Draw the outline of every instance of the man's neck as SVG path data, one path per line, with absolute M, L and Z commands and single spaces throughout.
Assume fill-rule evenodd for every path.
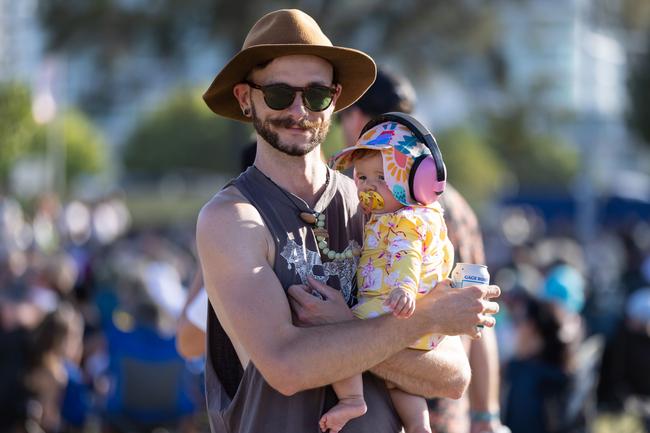
M 267 144 L 258 144 L 254 165 L 263 173 L 279 186 L 301 198 L 312 207 L 325 189 L 327 180 L 327 167 L 320 155 L 320 145 L 305 156 L 293 156 L 285 154 L 273 148 Z

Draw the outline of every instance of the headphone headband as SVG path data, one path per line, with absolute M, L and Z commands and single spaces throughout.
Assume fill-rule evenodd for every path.
M 358 138 L 364 135 L 367 131 L 380 124 L 386 122 L 396 122 L 408 128 L 418 140 L 424 144 L 430 151 L 435 164 L 437 182 L 446 182 L 446 167 L 437 143 L 431 132 L 415 118 L 405 113 L 397 112 L 389 112 L 380 115 L 374 118 L 365 125 Z M 409 185 L 410 193 L 413 199 L 418 200 L 413 196 L 414 186 L 414 180 L 416 169 L 426 156 L 422 156 L 415 161 L 412 167 L 409 177 Z

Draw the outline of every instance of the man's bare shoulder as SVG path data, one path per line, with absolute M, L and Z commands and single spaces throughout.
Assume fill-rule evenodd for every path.
M 215 195 L 204 205 L 199 214 L 197 224 L 197 241 L 211 239 L 221 245 L 228 245 L 232 242 L 239 244 L 243 243 L 248 245 L 259 244 L 266 252 L 268 231 L 259 212 L 241 193 L 236 187 L 229 186 Z
M 241 193 L 235 186 L 230 186 L 220 191 L 216 194 L 204 205 L 199 214 L 199 224 L 215 222 L 223 225 L 224 223 L 240 221 L 244 219 L 251 219 L 261 222 L 261 216 L 257 210 Z

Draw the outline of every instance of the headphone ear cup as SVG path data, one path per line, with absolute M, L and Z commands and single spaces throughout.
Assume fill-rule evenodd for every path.
M 414 163 L 409 176 L 409 185 L 412 198 L 423 205 L 428 205 L 434 203 L 444 191 L 446 184 L 446 180 L 438 180 L 437 175 L 437 168 L 433 157 L 427 155 L 419 157 Z

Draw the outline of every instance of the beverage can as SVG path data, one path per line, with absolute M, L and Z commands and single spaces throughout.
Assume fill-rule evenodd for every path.
M 472 285 L 488 285 L 490 280 L 490 276 L 488 272 L 487 266 L 477 264 L 461 263 L 457 263 L 452 272 L 451 277 L 453 287 L 460 288 Z

